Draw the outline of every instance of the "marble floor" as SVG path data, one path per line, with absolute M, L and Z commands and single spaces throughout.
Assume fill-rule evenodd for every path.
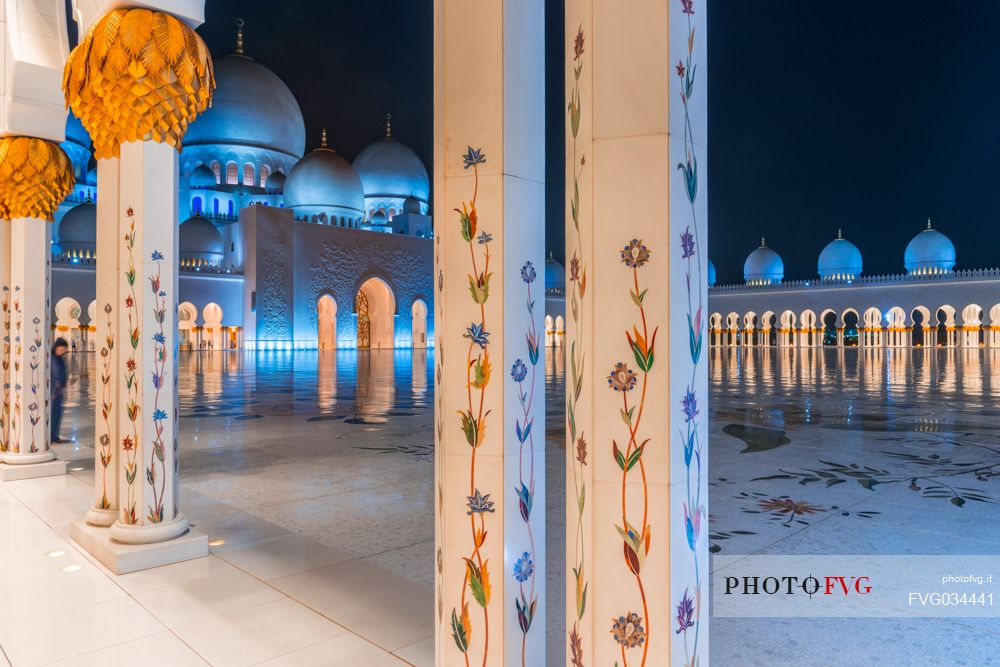
M 110 663 L 133 642 L 164 647 L 165 664 L 422 665 L 432 662 L 433 503 L 432 352 L 370 352 L 181 353 L 180 378 L 182 508 L 217 544 L 208 560 L 113 578 L 67 543 L 68 521 L 79 516 L 90 500 L 93 467 L 92 354 L 71 358 L 73 384 L 63 433 L 77 443 L 59 447 L 59 456 L 73 460 L 66 479 L 9 483 L 0 487 L 0 518 L 7 549 L 24 549 L 28 563 L 0 585 L 29 600 L 68 575 L 39 554 L 64 549 L 87 579 L 64 604 L 2 614 L 5 595 L 0 590 L 0 646 L 13 665 Z M 1000 438 L 994 426 L 1000 416 L 1000 356 L 985 350 L 712 350 L 711 356 L 711 551 L 724 554 L 1000 554 Z M 990 665 L 1000 640 L 1000 623 L 933 619 L 711 619 L 712 663 L 719 665 Z M 547 361 L 549 414 L 547 514 L 549 665 L 563 665 L 563 528 L 562 359 L 554 354 Z M 109 629 L 84 642 L 75 628 L 62 654 L 43 641 L 47 653 L 34 655 L 29 634 L 96 613 L 98 605 L 116 605 L 147 620 L 140 637 L 122 637 Z M 790 503 L 793 513 L 772 509 Z

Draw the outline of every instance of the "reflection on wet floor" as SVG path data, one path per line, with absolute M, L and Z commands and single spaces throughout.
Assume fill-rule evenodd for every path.
M 885 553 L 999 553 L 1000 524 L 995 517 L 1000 494 L 1000 352 L 994 350 L 724 349 L 710 350 L 710 542 L 712 553 Z M 180 354 L 181 481 L 187 488 L 428 586 L 433 583 L 433 350 Z M 564 480 L 563 355 L 551 349 L 546 357 L 547 411 L 547 593 L 550 646 L 547 664 L 562 664 Z M 794 641 L 748 658 L 746 647 L 763 647 L 756 638 L 773 635 L 767 620 L 712 619 L 713 661 L 719 664 L 831 664 L 805 657 L 836 645 L 840 651 L 858 623 L 786 621 Z M 94 355 L 72 356 L 69 369 L 77 381 L 69 398 L 65 434 L 76 436 L 81 464 L 92 467 Z M 897 644 L 931 636 L 939 646 L 983 645 L 979 631 L 939 622 L 935 625 L 898 623 L 887 630 Z M 871 664 L 860 654 L 835 664 Z M 965 664 L 984 664 L 970 648 Z

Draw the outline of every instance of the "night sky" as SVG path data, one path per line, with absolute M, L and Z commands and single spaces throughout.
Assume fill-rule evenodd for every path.
M 786 278 L 814 278 L 818 253 L 839 228 L 863 250 L 866 274 L 900 272 L 905 244 L 931 219 L 956 243 L 959 268 L 1000 266 L 1000 197 L 996 196 L 1000 139 L 1000 3 L 983 0 L 951 4 L 921 0 L 846 4 L 829 0 L 709 0 L 709 172 L 710 252 L 721 282 L 741 281 L 743 260 L 764 235 L 785 260 Z M 199 30 L 215 56 L 233 52 L 235 17 L 246 19 L 246 53 L 275 71 L 295 93 L 306 119 L 307 151 L 318 145 L 321 126 L 329 128 L 331 145 L 349 159 L 384 132 L 384 113 L 392 112 L 394 135 L 417 150 L 432 174 L 432 1 L 372 0 L 285 1 L 206 0 L 207 21 Z M 562 256 L 563 175 L 562 0 L 546 0 L 548 35 L 546 71 L 550 81 L 547 103 L 548 166 L 547 247 Z

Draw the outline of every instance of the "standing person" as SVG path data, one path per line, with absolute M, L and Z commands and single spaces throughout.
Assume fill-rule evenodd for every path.
M 71 442 L 60 437 L 60 428 L 62 416 L 65 390 L 68 378 L 67 369 L 64 357 L 68 350 L 68 345 L 65 339 L 60 337 L 55 340 L 51 352 L 51 416 L 50 427 L 51 443 L 56 444 Z

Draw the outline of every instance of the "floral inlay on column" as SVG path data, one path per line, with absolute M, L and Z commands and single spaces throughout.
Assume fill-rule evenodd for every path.
M 516 358 L 511 368 L 510 375 L 517 387 L 521 413 L 515 420 L 515 431 L 519 444 L 518 468 L 519 480 L 515 489 L 520 516 L 525 523 L 528 539 L 527 548 L 516 561 L 513 570 L 513 576 L 518 585 L 518 593 L 514 600 L 519 627 L 522 634 L 521 649 L 521 666 L 526 666 L 527 635 L 532 625 L 537 605 L 534 559 L 536 552 L 532 525 L 530 520 L 535 494 L 535 454 L 533 426 L 534 414 L 534 393 L 536 385 L 537 367 L 540 357 L 540 338 L 536 323 L 531 286 L 538 276 L 532 262 L 526 261 L 521 270 L 521 278 L 526 286 L 526 308 L 531 324 L 525 335 L 528 359 L 530 370 L 521 358 Z M 528 392 L 524 388 L 524 383 L 530 374 Z
M 31 438 L 28 451 L 32 453 L 38 453 L 38 424 L 43 421 L 42 410 L 48 405 L 48 398 L 45 391 L 46 385 L 45 379 L 41 377 L 39 369 L 42 361 L 41 355 L 45 353 L 40 325 L 41 319 L 37 317 L 32 319 L 33 329 L 30 350 L 29 368 L 31 375 L 30 397 L 28 407 L 31 430 Z
M 99 461 L 102 467 L 102 495 L 98 505 L 98 509 L 110 509 L 111 505 L 108 496 L 108 469 L 112 462 L 111 439 L 110 434 L 112 430 L 110 421 L 113 413 L 112 390 L 112 370 L 111 355 L 114 349 L 115 338 L 111 304 L 106 303 L 103 308 L 107 333 L 104 343 L 100 351 L 101 361 L 101 418 L 105 425 L 98 444 Z
M 3 393 L 2 400 L 2 407 L 0 407 L 0 453 L 8 451 L 10 444 L 10 436 L 9 432 L 10 420 L 10 361 L 11 339 L 10 333 L 11 325 L 10 300 L 10 288 L 5 284 L 2 289 L 2 300 L 0 304 L 2 311 L 3 341 L 3 354 L 0 364 L 3 375 L 0 379 L 0 389 Z
M 136 222 L 133 209 L 128 207 L 126 214 L 128 221 L 128 231 L 124 236 L 125 247 L 128 255 L 128 268 L 123 274 L 128 287 L 128 292 L 124 302 L 130 333 L 130 347 L 129 356 L 125 363 L 125 374 L 127 393 L 125 400 L 126 411 L 132 427 L 132 433 L 122 436 L 122 450 L 125 460 L 126 486 L 126 499 L 122 506 L 122 522 L 131 525 L 137 524 L 139 519 L 136 509 L 136 492 L 135 485 L 138 468 L 136 444 L 140 439 L 139 426 L 141 383 L 136 373 L 138 348 L 140 344 L 140 319 L 136 298 L 136 269 L 134 253 L 136 238 Z
M 694 93 L 694 80 L 697 64 L 693 62 L 695 31 L 690 21 L 694 13 L 694 0 L 680 0 L 687 23 L 686 53 L 677 63 L 676 72 L 682 83 L 680 96 L 684 112 L 684 126 L 683 137 L 685 161 L 676 166 L 683 178 L 684 191 L 690 205 L 691 223 L 680 236 L 681 259 L 686 262 L 687 321 L 689 332 L 690 380 L 679 407 L 684 425 L 680 433 L 682 439 L 686 472 L 686 500 L 683 505 L 683 523 L 692 561 L 693 575 L 693 593 L 685 588 L 680 600 L 676 602 L 676 634 L 683 635 L 686 665 L 696 665 L 700 662 L 698 652 L 702 603 L 702 583 L 697 548 L 700 538 L 701 521 L 708 519 L 702 500 L 702 467 L 703 443 L 700 436 L 698 398 L 696 391 L 703 340 L 703 283 L 696 206 L 698 191 L 698 166 L 695 154 L 695 139 L 688 105 Z M 694 634 L 689 644 L 689 633 Z
M 167 341 L 164 323 L 167 305 L 167 292 L 161 289 L 161 265 L 165 257 L 158 249 L 151 252 L 151 259 L 156 265 L 156 274 L 149 277 L 151 290 L 153 295 L 153 314 L 159 328 L 153 335 L 153 369 L 151 373 L 151 379 L 154 390 L 153 409 L 154 436 L 149 464 L 146 470 L 146 480 L 153 492 L 153 503 L 148 509 L 147 519 L 152 523 L 163 522 L 164 512 L 163 506 L 166 480 L 164 443 L 163 438 L 164 421 L 168 418 L 167 412 L 160 407 L 160 395 L 166 378 L 167 348 Z M 156 489 L 159 481 L 160 488 Z
M 586 506 L 586 492 L 584 474 L 588 453 L 585 432 L 577 430 L 576 413 L 585 378 L 585 355 L 578 345 L 584 331 L 585 317 L 583 300 L 586 290 L 586 269 L 580 234 L 580 212 L 579 179 L 586 162 L 584 156 L 577 157 L 577 138 L 580 126 L 581 110 L 580 79 L 584 64 L 583 60 L 585 37 L 581 25 L 573 43 L 574 69 L 574 82 L 568 109 L 572 141 L 573 196 L 571 200 L 571 215 L 575 232 L 573 238 L 575 245 L 570 261 L 570 312 L 575 334 L 569 353 L 571 382 L 566 389 L 569 462 L 572 466 L 577 512 L 574 542 L 573 584 L 575 592 L 576 620 L 568 630 L 569 658 L 573 667 L 585 667 L 579 624 L 584 615 L 589 585 L 584 570 L 585 541 L 584 528 L 584 510 Z
M 470 522 L 471 554 L 465 558 L 466 570 L 462 583 L 461 610 L 453 609 L 451 619 L 452 635 L 458 648 L 465 656 L 466 665 L 470 665 L 468 652 L 470 639 L 473 629 L 469 611 L 468 592 L 483 611 L 483 629 L 484 634 L 483 665 L 489 656 L 489 604 L 491 591 L 487 559 L 481 557 L 487 534 L 484 515 L 495 512 L 490 492 L 483 494 L 476 484 L 476 453 L 484 441 L 489 410 L 484 412 L 484 402 L 492 371 L 488 348 L 490 333 L 486 326 L 485 305 L 489 297 L 491 274 L 489 270 L 490 257 L 489 244 L 494 238 L 484 230 L 477 235 L 478 223 L 476 200 L 478 192 L 478 165 L 485 163 L 486 158 L 481 149 L 473 149 L 470 145 L 463 157 L 465 169 L 473 168 L 475 179 L 474 191 L 471 201 L 462 203 L 462 209 L 458 211 L 462 238 L 468 244 L 470 255 L 469 289 L 472 300 L 479 305 L 480 321 L 471 323 L 463 336 L 468 342 L 466 377 L 467 408 L 459 412 L 461 429 L 472 450 L 467 503 Z
M 620 445 L 617 439 L 612 439 L 612 455 L 621 472 L 621 523 L 614 526 L 623 539 L 624 564 L 635 579 L 642 606 L 642 616 L 630 610 L 613 622 L 611 633 L 620 648 L 623 666 L 628 667 L 627 649 L 642 648 L 641 665 L 645 665 L 653 628 L 650 622 L 647 598 L 642 576 L 642 569 L 651 547 L 651 527 L 649 521 L 649 503 L 646 470 L 641 456 L 653 438 L 642 438 L 640 431 L 645 408 L 649 373 L 654 364 L 654 349 L 658 326 L 650 333 L 644 304 L 649 288 L 640 289 L 639 270 L 651 259 L 651 251 L 638 239 L 632 239 L 620 252 L 621 261 L 632 272 L 633 286 L 629 296 L 638 310 L 640 322 L 633 323 L 631 333 L 626 330 L 625 337 L 639 372 L 630 368 L 627 362 L 617 362 L 607 377 L 609 389 L 621 394 L 622 406 L 620 415 L 627 434 Z M 637 466 L 641 481 L 641 522 L 637 525 L 630 520 L 627 487 L 628 476 Z M 629 396 L 641 384 L 639 398 L 630 402 Z
M 18 379 L 21 366 L 22 344 L 22 333 L 23 315 L 21 307 L 21 288 L 18 284 L 14 286 L 14 308 L 13 312 L 14 328 L 14 342 L 13 361 L 15 378 L 13 408 L 11 419 L 11 429 L 10 452 L 15 453 L 20 453 L 20 420 L 22 400 L 22 386 Z

